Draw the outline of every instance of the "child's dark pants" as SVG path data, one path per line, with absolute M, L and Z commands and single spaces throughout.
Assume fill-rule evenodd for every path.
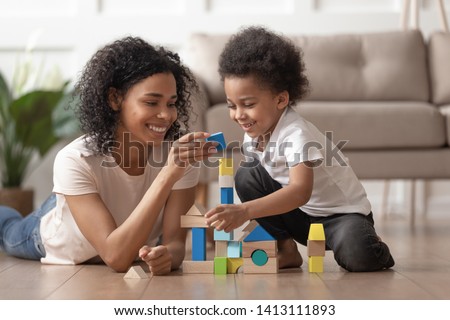
M 372 213 L 367 216 L 359 213 L 336 214 L 326 217 L 316 217 L 310 216 L 298 208 L 289 212 L 273 216 L 255 219 L 262 226 L 276 239 L 292 238 L 301 244 L 306 245 L 310 226 L 311 223 L 322 223 L 324 227 L 327 250 L 332 250 L 336 261 L 344 269 L 355 272 L 374 271 L 390 268 L 394 265 L 394 261 L 386 244 L 380 241 L 375 231 Z M 240 200 L 244 202 L 260 198 L 279 190 L 282 186 L 272 178 L 259 162 L 245 162 L 238 170 L 235 177 L 235 187 Z

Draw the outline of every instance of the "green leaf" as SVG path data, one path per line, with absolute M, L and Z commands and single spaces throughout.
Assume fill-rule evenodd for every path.
M 9 121 L 8 113 L 9 113 L 8 109 L 11 101 L 12 100 L 11 95 L 11 93 L 5 80 L 3 76 L 0 71 L 0 134 L 3 130 L 3 126 L 4 128 L 5 123 Z
M 54 134 L 59 138 L 70 138 L 80 134 L 79 123 L 74 111 L 73 106 L 79 104 L 79 97 L 73 94 L 73 92 L 69 92 L 60 100 L 53 113 L 52 117 Z
M 16 124 L 16 133 L 18 138 L 24 147 L 29 147 L 36 148 L 42 157 L 59 139 L 55 135 L 53 131 L 52 115 L 54 110 L 63 96 L 63 92 L 59 91 L 33 91 L 12 102 L 10 112 Z
M 1 161 L 0 166 L 2 178 L 2 185 L 5 187 L 16 187 L 20 186 L 24 178 L 25 173 L 33 154 L 33 150 L 29 148 L 24 147 L 21 143 L 17 141 L 14 122 L 8 122 L 4 128 L 1 139 L 0 148 Z

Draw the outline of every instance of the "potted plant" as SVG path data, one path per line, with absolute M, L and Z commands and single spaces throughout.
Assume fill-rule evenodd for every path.
M 1 179 L 0 196 L 0 204 L 13 207 L 24 215 L 30 213 L 33 209 L 33 197 L 34 193 L 32 189 L 23 189 L 22 184 L 27 173 L 31 170 L 30 165 L 45 156 L 50 149 L 63 138 L 69 135 L 73 135 L 77 130 L 78 126 L 71 110 L 65 107 L 72 101 L 72 94 L 67 89 L 68 83 L 61 83 L 57 86 L 28 90 L 18 90 L 17 86 L 9 86 L 0 71 L 0 175 Z

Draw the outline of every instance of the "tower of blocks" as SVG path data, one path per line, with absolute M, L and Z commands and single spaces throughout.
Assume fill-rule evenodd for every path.
M 182 268 L 184 273 L 206 273 L 222 275 L 241 272 L 246 273 L 278 273 L 277 247 L 276 240 L 261 226 L 256 221 L 252 221 L 242 230 L 242 234 L 239 238 L 235 237 L 234 232 L 227 233 L 223 231 L 214 230 L 215 249 L 214 260 L 206 260 L 206 230 L 208 227 L 205 223 L 204 215 L 206 211 L 200 204 L 194 204 L 185 216 L 181 216 L 181 228 L 192 228 L 192 260 L 184 260 Z M 219 159 L 219 183 L 221 204 L 234 204 L 234 175 L 232 158 L 223 157 Z M 215 141 L 219 143 L 217 147 L 217 151 L 226 150 L 226 144 L 223 134 L 219 132 L 207 138 L 208 141 Z
M 251 222 L 243 231 L 243 236 L 236 238 L 233 231 L 229 232 L 214 230 L 215 249 L 214 268 L 214 274 L 220 274 L 235 273 L 239 272 L 240 267 L 244 266 L 243 273 L 276 273 L 278 270 L 278 263 L 276 253 L 276 241 L 260 226 L 255 222 Z M 219 159 L 219 183 L 221 204 L 234 204 L 234 180 L 233 159 L 226 157 L 223 151 L 224 157 Z M 223 132 L 219 132 L 212 135 L 205 140 L 210 141 L 215 141 L 219 143 L 217 147 L 217 151 L 226 150 L 226 144 Z
M 308 236 L 307 244 L 308 266 L 309 272 L 323 272 L 323 259 L 325 255 L 325 235 L 323 225 L 319 223 L 314 223 L 316 224 L 311 224 Z
M 191 260 L 184 260 L 182 266 L 184 273 L 213 273 L 214 269 L 214 261 L 210 260 L 211 261 L 206 260 L 206 230 L 208 227 L 205 223 L 204 215 L 206 212 L 205 208 L 198 204 L 194 204 L 187 213 L 187 214 L 181 217 L 181 228 L 190 228 L 192 235 L 192 256 Z

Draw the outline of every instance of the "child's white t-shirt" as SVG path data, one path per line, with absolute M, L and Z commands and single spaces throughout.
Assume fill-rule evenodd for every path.
M 162 158 L 161 148 L 153 148 L 153 160 L 160 165 L 146 164 L 144 175 L 132 176 L 125 173 L 115 162 L 112 156 L 97 156 L 91 151 L 85 147 L 84 138 L 80 137 L 66 146 L 57 154 L 54 165 L 54 186 L 53 190 L 56 194 L 57 202 L 56 207 L 42 218 L 40 228 L 41 237 L 47 255 L 41 259 L 41 263 L 58 264 L 76 264 L 81 263 L 98 256 L 97 252 L 83 235 L 76 224 L 63 195 L 79 195 L 93 193 L 98 193 L 113 217 L 117 225 L 121 225 L 135 208 L 160 171 L 165 162 Z M 197 184 L 199 176 L 198 168 L 191 167 L 186 170 L 185 175 L 173 186 L 173 190 L 193 187 Z M 162 229 L 162 210 L 146 243 L 151 246 L 156 245 Z
M 306 204 L 299 208 L 311 216 L 328 216 L 333 214 L 350 213 L 357 213 L 368 215 L 372 210 L 364 188 L 345 157 L 326 136 L 319 131 L 314 125 L 303 118 L 291 108 L 287 107 L 280 118 L 270 138 L 270 142 L 262 152 L 256 150 L 257 139 L 253 139 L 245 133 L 243 149 L 248 162 L 253 158 L 258 159 L 271 177 L 283 186 L 289 185 L 289 168 L 299 163 L 309 161 L 314 163 L 314 183 L 311 198 Z

